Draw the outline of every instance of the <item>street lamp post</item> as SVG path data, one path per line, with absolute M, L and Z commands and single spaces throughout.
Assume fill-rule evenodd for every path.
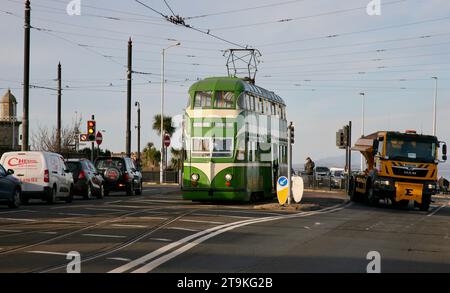
M 433 136 L 436 136 L 437 132 L 437 100 L 438 82 L 438 77 L 432 77 L 435 81 L 434 101 L 433 106 Z
M 365 133 L 365 93 L 360 93 L 360 94 L 362 98 L 362 124 L 361 133 L 361 137 L 363 137 Z M 364 169 L 364 158 L 362 154 L 361 155 L 361 171 L 365 170 Z
M 140 117 L 140 111 L 141 113 L 140 106 L 140 102 L 136 101 L 135 104 L 135 105 L 137 108 L 137 127 L 136 125 L 137 131 L 137 159 L 138 167 L 139 169 L 141 165 L 141 161 L 140 142 L 140 132 L 141 128 Z
M 164 162 L 163 164 L 164 158 L 164 100 L 165 78 L 165 71 L 164 67 L 165 63 L 165 51 L 173 47 L 181 45 L 179 42 L 175 44 L 168 47 L 164 49 L 162 49 L 162 57 L 161 62 L 162 60 L 161 69 L 161 114 L 160 118 L 161 128 L 160 127 L 161 135 L 161 152 L 160 173 L 160 184 L 163 184 L 164 178 L 163 180 L 164 174 Z

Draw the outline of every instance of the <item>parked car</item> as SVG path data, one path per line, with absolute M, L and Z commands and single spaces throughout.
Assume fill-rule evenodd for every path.
M 12 175 L 14 174 L 14 171 L 10 169 L 6 170 L 1 164 L 0 167 L 0 202 L 6 202 L 10 208 L 17 208 L 20 206 L 22 194 L 22 189 L 20 181 Z
M 138 195 L 142 194 L 142 175 L 131 158 L 127 157 L 124 158 L 120 157 L 100 157 L 95 160 L 95 166 L 104 179 L 103 187 L 105 196 L 109 195 L 110 192 L 115 191 L 126 191 L 127 196 Z
M 315 179 L 317 183 L 317 185 L 325 184 L 328 185 L 330 176 L 330 169 L 327 167 L 323 167 L 317 166 L 319 167 L 315 167 L 314 172 Z
M 344 169 L 340 168 L 330 168 L 331 178 L 331 187 L 334 188 L 342 188 L 344 184 L 345 180 L 345 178 Z
M 100 199 L 104 197 L 103 188 L 103 183 L 104 179 L 98 171 L 92 162 L 86 159 L 68 159 L 66 163 L 70 171 L 73 175 L 74 183 L 74 189 L 73 191 L 74 195 L 80 195 L 84 197 L 84 199 L 90 199 L 94 196 Z
M 48 152 L 31 152 L 7 152 L 2 155 L 0 162 L 6 168 L 14 171 L 14 176 L 18 178 L 22 184 L 22 203 L 27 204 L 30 199 L 41 199 L 46 201 L 51 204 L 55 203 L 58 198 L 62 198 L 67 202 L 72 202 L 73 196 L 73 177 L 65 163 L 64 158 L 59 154 Z

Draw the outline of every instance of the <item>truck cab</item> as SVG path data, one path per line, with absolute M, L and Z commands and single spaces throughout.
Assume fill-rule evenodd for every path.
M 376 204 L 381 199 L 388 199 L 395 205 L 404 206 L 408 205 L 410 201 L 414 201 L 414 205 L 422 210 L 428 210 L 431 202 L 431 198 L 437 191 L 438 162 L 438 151 L 442 144 L 442 158 L 445 162 L 447 148 L 445 143 L 441 142 L 434 136 L 418 134 L 414 131 L 398 132 L 387 131 L 376 133 L 360 138 L 352 149 L 360 151 L 365 158 L 367 169 L 352 178 L 350 192 L 351 200 L 360 201 L 364 200 L 370 204 Z

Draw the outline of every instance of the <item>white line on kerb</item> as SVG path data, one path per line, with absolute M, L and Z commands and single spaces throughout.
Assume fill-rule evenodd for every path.
M 213 233 L 219 230 L 226 232 L 222 229 L 232 227 L 232 229 L 237 228 L 238 225 L 243 223 L 247 225 L 260 222 L 261 220 L 266 221 L 281 219 L 285 219 L 295 217 L 299 217 L 317 214 L 319 214 L 319 211 L 316 212 L 302 212 L 292 215 L 273 217 L 268 217 L 263 219 L 253 220 L 245 220 L 226 224 L 210 228 L 188 236 L 184 238 L 172 243 L 162 247 L 150 253 L 132 261 L 129 263 L 110 271 L 109 273 L 122 273 L 128 271 L 153 259 L 183 244 L 207 234 L 211 234 L 217 235 Z M 321 210 L 320 213 L 336 211 L 342 209 L 351 205 L 351 203 L 341 208 L 336 208 L 341 205 L 337 205 Z M 172 256 L 172 258 L 176 256 Z
M 93 237 L 97 237 L 114 238 L 126 238 L 126 236 L 118 235 L 114 235 L 98 234 L 82 234 L 82 236 Z
M 27 251 L 27 253 L 41 254 L 54 255 L 60 255 L 65 256 L 68 254 L 66 253 L 55 252 L 43 251 Z

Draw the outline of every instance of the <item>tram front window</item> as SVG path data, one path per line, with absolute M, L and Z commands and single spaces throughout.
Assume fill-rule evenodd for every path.
M 208 138 L 193 138 L 192 141 L 192 155 L 195 157 L 209 157 L 210 155 L 210 139 Z
M 232 154 L 232 139 L 230 138 L 214 138 L 213 141 L 213 145 L 212 156 L 215 157 L 230 157 Z
M 196 92 L 195 95 L 194 104 L 194 108 L 211 108 L 212 106 L 212 92 L 208 92 L 210 91 L 206 92 Z
M 214 104 L 215 108 L 230 109 L 234 108 L 234 96 L 233 92 L 217 91 L 215 95 L 215 102 Z

